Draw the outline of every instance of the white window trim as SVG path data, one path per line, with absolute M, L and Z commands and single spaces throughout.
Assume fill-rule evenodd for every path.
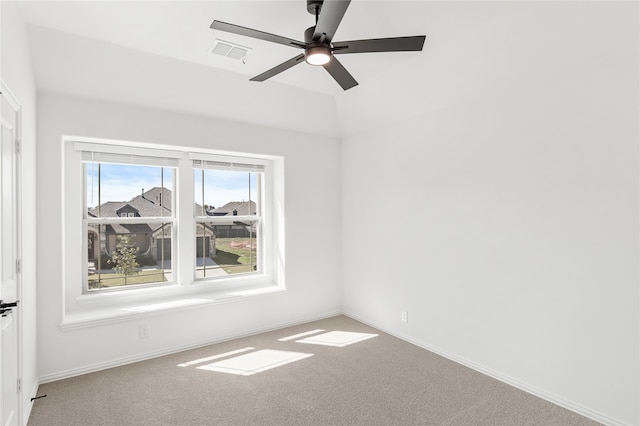
M 214 304 L 280 293 L 285 290 L 284 273 L 284 159 L 278 156 L 245 154 L 188 147 L 173 146 L 72 136 L 62 136 L 62 178 L 63 292 L 64 296 L 62 330 L 68 330 L 130 319 L 132 315 L 141 316 L 150 315 L 149 300 L 155 301 L 153 311 L 162 310 L 188 309 L 205 304 Z M 83 179 L 77 179 L 82 172 L 81 150 L 88 151 L 92 149 L 119 154 L 165 156 L 177 159 L 178 163 L 175 179 L 175 219 L 165 217 L 149 218 L 109 218 L 108 222 L 140 220 L 176 221 L 173 225 L 177 236 L 175 243 L 179 248 L 178 260 L 172 266 L 175 282 L 151 287 L 142 287 L 87 294 L 82 294 L 84 269 L 86 270 L 86 253 L 81 256 L 76 255 L 86 243 L 77 243 L 86 240 L 86 223 L 82 218 L 84 207 L 78 208 L 84 201 Z M 260 223 L 264 257 L 261 274 L 239 274 L 213 280 L 195 279 L 195 268 L 189 263 L 195 259 L 196 219 L 193 214 L 194 191 L 193 172 L 193 159 L 261 164 L 265 167 L 263 183 L 266 189 Z M 256 216 L 233 216 L 233 220 L 243 219 L 256 220 Z M 195 232 L 181 232 L 182 229 L 190 229 Z M 203 217 L 208 223 L 210 217 Z

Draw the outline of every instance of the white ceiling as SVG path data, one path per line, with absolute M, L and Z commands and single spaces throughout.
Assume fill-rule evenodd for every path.
M 421 75 L 423 66 L 432 66 L 427 59 L 432 48 L 469 33 L 474 27 L 509 8 L 505 3 L 481 2 L 375 1 L 353 0 L 334 37 L 335 41 L 427 34 L 427 40 L 423 52 L 405 52 L 341 55 L 340 60 L 361 85 L 344 92 L 324 69 L 302 63 L 262 83 L 247 80 L 299 54 L 299 49 L 213 30 L 208 27 L 214 19 L 301 40 L 305 29 L 314 24 L 314 17 L 306 11 L 306 0 L 270 1 L 22 1 L 19 6 L 28 25 L 37 84 L 39 89 L 141 104 L 152 104 L 193 113 L 210 114 L 285 128 L 308 131 L 309 116 L 326 125 L 311 132 L 337 137 L 345 132 L 345 121 L 340 119 L 339 105 L 343 100 L 375 90 L 386 84 L 397 85 L 397 81 L 385 81 L 385 76 L 394 74 Z M 245 63 L 209 53 L 217 38 L 252 48 Z M 216 105 L 212 105 L 212 99 L 223 100 Z
M 215 19 L 272 33 L 303 41 L 303 31 L 314 24 L 315 17 L 307 12 L 305 0 L 273 1 L 236 1 L 199 2 L 181 1 L 123 1 L 23 2 L 22 7 L 23 15 L 28 23 L 163 56 L 236 72 L 251 78 L 301 53 L 299 49 L 210 29 L 211 22 Z M 420 2 L 376 1 L 352 1 L 334 38 L 335 41 L 426 34 L 434 24 L 425 16 L 428 12 Z M 401 64 L 417 53 L 398 53 L 341 55 L 340 59 L 358 81 L 362 81 Z M 276 81 L 324 93 L 334 94 L 342 89 L 324 71 L 304 64 L 275 77 Z M 218 38 L 252 48 L 245 63 L 211 54 L 210 50 Z

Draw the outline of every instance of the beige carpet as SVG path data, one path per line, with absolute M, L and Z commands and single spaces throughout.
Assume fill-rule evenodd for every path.
M 28 425 L 367 425 L 597 425 L 593 421 L 495 380 L 422 349 L 343 316 L 332 318 L 192 350 L 151 360 L 42 385 L 38 394 L 48 396 L 35 402 Z M 283 341 L 278 340 L 306 332 L 314 333 Z

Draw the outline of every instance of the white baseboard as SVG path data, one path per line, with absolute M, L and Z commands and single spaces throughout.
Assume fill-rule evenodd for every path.
M 344 315 L 405 341 L 472 369 L 507 384 L 533 395 L 543 399 L 581 415 L 608 426 L 628 426 L 627 424 L 604 414 L 598 412 L 539 388 L 467 359 L 437 347 L 413 338 L 387 330 L 362 319 L 358 318 L 358 316 L 348 312 L 343 312 Z
M 232 334 L 204 340 L 185 345 L 181 345 L 165 348 L 158 350 L 89 365 L 45 375 L 39 378 L 39 383 L 43 384 L 55 381 L 78 376 L 146 360 L 201 347 L 236 339 L 276 330 L 305 323 L 332 317 L 343 314 L 337 310 L 314 316 L 301 318 L 291 322 L 275 323 L 268 326 L 252 329 L 239 334 Z

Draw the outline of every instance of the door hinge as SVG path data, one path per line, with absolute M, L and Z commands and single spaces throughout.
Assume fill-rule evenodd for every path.
M 21 378 L 18 378 L 17 381 L 17 392 L 20 393 L 22 389 L 22 383 Z
M 20 154 L 21 152 L 21 140 L 19 139 L 17 139 L 15 143 L 15 150 L 16 154 Z
M 21 272 L 21 259 L 16 259 L 16 273 L 20 274 Z

